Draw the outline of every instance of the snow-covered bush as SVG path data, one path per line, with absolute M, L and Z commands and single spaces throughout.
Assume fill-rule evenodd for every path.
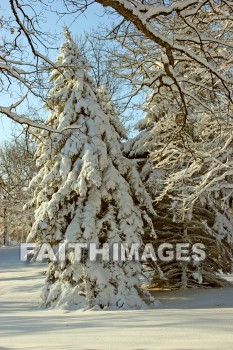
M 159 111 L 152 94 L 148 99 L 147 112 L 144 119 L 138 124 L 140 133 L 126 144 L 125 151 L 130 157 L 136 159 L 142 178 L 154 201 L 154 207 L 158 216 L 154 221 L 154 225 L 158 238 L 155 242 L 155 247 L 164 242 L 174 244 L 180 242 L 205 244 L 207 259 L 201 263 L 160 262 L 158 266 L 151 267 L 155 272 L 152 279 L 152 283 L 173 288 L 216 286 L 226 284 L 218 275 L 219 272 L 230 272 L 232 267 L 233 221 L 232 214 L 233 146 L 232 121 L 224 118 L 218 120 L 202 113 L 195 115 L 193 114 L 185 121 L 170 110 L 167 114 L 159 115 Z

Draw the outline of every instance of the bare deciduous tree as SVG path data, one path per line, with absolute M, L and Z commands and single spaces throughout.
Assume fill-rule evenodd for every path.
M 139 89 L 144 86 L 151 87 L 161 103 L 165 100 L 172 104 L 176 99 L 176 106 L 184 125 L 192 110 L 193 104 L 198 105 L 206 111 L 218 117 L 222 109 L 229 117 L 232 112 L 232 72 L 229 68 L 232 63 L 232 1 L 195 0 L 175 1 L 163 1 L 95 0 L 110 12 L 119 15 L 119 22 L 110 33 L 125 47 L 126 61 L 133 74 L 128 77 Z M 9 33 L 5 37 L 0 56 L 1 64 L 1 80 L 3 88 L 14 81 L 21 86 L 21 95 L 18 101 L 8 106 L 0 106 L 0 112 L 18 122 L 37 126 L 39 125 L 24 116 L 20 116 L 14 111 L 27 97 L 29 91 L 35 95 L 39 95 L 42 81 L 40 74 L 44 64 L 52 64 L 43 52 L 49 47 L 43 47 L 47 41 L 48 34 L 39 29 L 41 13 L 35 13 L 33 0 L 25 3 L 21 0 L 8 0 L 12 13 L 12 20 L 10 24 L 1 17 L 1 26 Z M 40 0 L 41 5 L 61 16 L 68 14 L 77 15 L 94 2 L 87 0 L 64 0 L 59 3 L 65 5 L 60 11 L 52 9 L 51 4 L 45 4 Z M 32 59 L 25 59 L 20 40 L 25 44 L 33 55 Z M 198 73 L 205 77 L 205 84 L 201 85 L 195 77 L 195 73 L 198 69 Z M 205 102 L 210 95 L 213 102 L 211 106 Z M 184 64 L 187 68 L 185 76 L 182 75 Z M 44 126 L 40 126 L 49 130 L 49 126 Z
M 35 165 L 33 159 L 33 146 L 25 143 L 25 140 L 16 140 L 9 142 L 5 142 L 0 149 L 0 196 L 1 200 L 0 205 L 0 228 L 2 235 L 2 240 L 5 245 L 12 240 L 20 241 L 26 238 L 33 220 L 33 213 L 29 211 L 23 212 L 23 205 L 30 199 L 32 194 L 27 188 L 28 184 L 35 172 Z
M 26 5 L 23 1 L 13 0 L 9 0 L 6 4 L 9 8 L 11 15 L 10 19 L 3 16 L 0 18 L 1 30 L 1 37 L 2 43 L 0 49 L 0 85 L 2 96 L 5 97 L 5 103 L 0 104 L 0 114 L 8 117 L 17 123 L 29 125 L 41 128 L 47 126 L 42 126 L 41 123 L 32 120 L 22 113 L 19 109 L 22 105 L 26 106 L 31 97 L 35 97 L 43 100 L 46 91 L 46 87 L 44 83 L 44 75 L 51 63 L 47 57 L 47 53 L 50 45 L 49 39 L 53 37 L 40 28 L 42 15 L 34 10 L 32 1 L 28 1 Z

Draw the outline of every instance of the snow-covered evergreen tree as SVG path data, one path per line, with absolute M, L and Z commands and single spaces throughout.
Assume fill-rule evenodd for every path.
M 232 158 L 233 147 L 232 122 L 222 115 L 222 119 L 217 120 L 204 113 L 197 113 L 195 118 L 195 106 L 193 106 L 193 113 L 186 122 L 170 109 L 170 105 L 166 110 L 166 102 L 162 108 L 152 93 L 148 98 L 147 112 L 144 119 L 138 124 L 140 132 L 135 138 L 127 143 L 125 149 L 126 153 L 137 160 L 142 179 L 147 184 L 147 188 L 154 200 L 155 209 L 158 215 L 154 224 L 158 238 L 155 243 L 155 247 L 162 243 L 167 242 L 173 244 L 182 242 L 187 243 L 203 243 L 206 248 L 206 260 L 200 263 L 190 262 L 159 262 L 159 270 L 155 265 L 152 282 L 157 285 L 175 288 L 214 286 L 224 285 L 225 281 L 218 277 L 218 272 L 230 272 L 232 267 L 233 220 L 232 215 L 232 181 L 233 169 Z
M 114 111 L 113 104 L 109 101 L 105 88 L 97 89 L 88 74 L 88 63 L 80 55 L 68 31 L 65 30 L 65 42 L 61 47 L 60 53 L 56 61 L 57 68 L 53 69 L 50 76 L 50 81 L 53 85 L 48 97 L 46 105 L 51 112 L 46 122 L 57 132 L 50 134 L 46 131 L 36 131 L 38 147 L 36 154 L 38 173 L 31 182 L 31 187 L 35 187 L 34 200 L 28 205 L 36 207 L 35 221 L 28 239 L 39 243 L 48 242 L 58 252 L 58 243 L 95 243 L 101 247 L 105 243 L 136 243 L 141 244 L 145 226 L 149 224 L 153 233 L 150 216 L 154 215 L 152 203 L 136 169 L 130 160 L 123 156 L 121 140 L 125 133 Z M 126 309 L 154 306 L 158 303 L 149 294 L 141 288 L 138 277 L 141 271 L 141 263 L 132 261 L 90 261 L 84 252 L 81 264 L 74 260 L 74 250 L 70 249 L 65 262 L 53 261 L 49 263 L 45 285 L 42 295 L 44 305 L 48 307 L 79 308 L 89 309 L 98 308 L 117 308 Z

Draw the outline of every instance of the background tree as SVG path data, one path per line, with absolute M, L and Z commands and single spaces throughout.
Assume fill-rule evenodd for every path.
M 26 144 L 25 140 L 21 138 L 9 142 L 5 142 L 0 149 L 0 176 L 1 180 L 0 191 L 1 200 L 0 209 L 0 216 L 1 240 L 4 245 L 12 241 L 25 241 L 33 221 L 33 212 L 29 211 L 23 212 L 23 206 L 31 197 L 32 193 L 26 189 L 32 177 L 35 173 L 35 165 L 33 159 L 33 145 L 29 144 Z

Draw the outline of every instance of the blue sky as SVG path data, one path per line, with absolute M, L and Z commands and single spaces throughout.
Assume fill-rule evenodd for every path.
M 44 20 L 43 27 L 45 31 L 51 30 L 53 33 L 55 29 L 58 34 L 62 33 L 63 28 L 66 24 L 68 26 L 73 36 L 76 36 L 91 28 L 96 28 L 101 24 L 107 24 L 111 22 L 107 15 L 103 15 L 103 7 L 95 3 L 86 10 L 84 14 L 80 14 L 78 18 L 76 19 L 70 15 L 65 17 L 58 21 L 58 17 L 53 13 L 44 13 Z M 12 128 L 17 133 L 18 128 L 12 123 L 10 119 L 4 116 L 0 116 L 0 143 L 11 138 L 12 132 Z M 4 17 L 9 17 L 11 14 L 9 7 L 8 2 L 5 1 L 4 5 L 0 5 L 0 11 Z M 0 104 L 7 105 L 10 100 L 10 96 L 6 96 L 0 95 Z M 63 38 L 61 34 L 56 46 L 60 46 L 61 45 Z M 52 59 L 56 56 L 57 52 L 54 52 Z M 37 6 L 39 9 L 39 4 Z

